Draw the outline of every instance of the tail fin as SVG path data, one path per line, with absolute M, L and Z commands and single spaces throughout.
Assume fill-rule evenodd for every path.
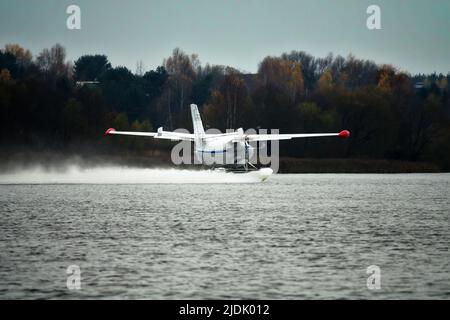
M 199 135 L 203 135 L 205 134 L 202 122 L 200 116 L 197 106 L 198 105 L 192 104 L 190 105 L 191 109 L 191 113 L 193 124 L 194 134 Z

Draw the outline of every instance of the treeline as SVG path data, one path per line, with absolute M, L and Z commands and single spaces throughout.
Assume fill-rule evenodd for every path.
M 111 127 L 122 130 L 149 131 L 162 126 L 166 129 L 186 128 L 192 130 L 189 108 L 190 103 L 199 104 L 205 124 L 223 131 L 228 128 L 278 129 L 282 132 L 333 132 L 348 128 L 353 135 L 346 142 L 333 139 L 303 139 L 281 142 L 281 155 L 292 157 L 319 158 L 351 158 L 386 159 L 433 162 L 445 170 L 450 170 L 450 74 L 412 75 L 400 71 L 389 65 L 379 65 L 371 61 L 358 59 L 351 55 L 347 57 L 329 55 L 323 58 L 316 58 L 302 51 L 293 51 L 277 57 L 269 56 L 260 61 L 257 74 L 247 74 L 228 66 L 201 64 L 196 54 L 189 55 L 177 48 L 156 70 L 145 71 L 142 63 L 138 63 L 135 72 L 121 66 L 113 67 L 106 55 L 83 55 L 72 63 L 67 61 L 65 49 L 58 44 L 33 56 L 31 52 L 15 44 L 4 46 L 0 53 L 0 140 L 3 151 L 12 152 L 21 148 L 63 151 L 76 148 L 91 148 L 92 152 L 119 147 L 140 154 L 147 150 L 168 147 L 150 139 L 106 139 L 102 136 L 106 128 Z

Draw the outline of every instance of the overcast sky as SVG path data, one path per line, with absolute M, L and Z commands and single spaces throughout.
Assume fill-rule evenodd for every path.
M 68 58 L 73 61 L 82 54 L 102 53 L 107 55 L 114 66 L 124 65 L 135 72 L 137 60 L 142 60 L 147 70 L 160 65 L 165 57 L 169 56 L 174 47 L 179 47 L 188 53 L 198 53 L 202 63 L 222 64 L 232 66 L 248 72 L 255 72 L 260 61 L 267 55 L 276 55 L 293 50 L 302 50 L 317 56 L 324 56 L 330 52 L 346 56 L 351 51 L 356 57 L 371 59 L 378 63 L 389 63 L 411 73 L 424 72 L 435 72 L 449 73 L 450 67 L 450 0 L 291 0 L 133 0 L 128 1 L 110 0 L 0 0 L 0 45 L 18 43 L 35 53 L 58 42 L 67 48 Z M 366 26 L 366 9 L 371 4 L 378 4 L 381 8 L 382 30 L 368 30 Z M 66 9 L 69 4 L 78 4 L 81 9 L 81 30 L 67 30 L 66 25 Z

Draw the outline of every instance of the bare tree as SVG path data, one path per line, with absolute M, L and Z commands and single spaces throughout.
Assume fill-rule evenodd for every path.
M 199 64 L 198 59 L 196 55 L 191 55 L 192 59 L 179 48 L 175 48 L 173 51 L 172 56 L 164 60 L 163 64 L 169 74 L 169 81 L 171 84 L 170 89 L 174 91 L 176 98 L 178 106 L 178 111 L 182 113 L 185 103 L 186 103 L 186 99 L 189 95 L 192 88 L 192 84 L 196 74 L 192 63 L 193 59 L 198 69 Z
M 66 55 L 66 49 L 59 44 L 55 44 L 51 49 L 44 49 L 37 57 L 36 61 L 39 67 L 42 71 L 48 75 L 56 78 L 64 76 L 67 76 L 68 72 L 68 66 L 65 61 Z
M 136 70 L 135 74 L 139 76 L 143 76 L 145 72 L 145 66 L 142 60 L 139 60 L 136 64 Z

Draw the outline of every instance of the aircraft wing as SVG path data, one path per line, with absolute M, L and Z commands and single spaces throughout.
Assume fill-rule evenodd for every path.
M 163 131 L 161 127 L 160 129 L 159 127 L 158 132 L 144 132 L 122 131 L 118 131 L 113 128 L 109 128 L 105 133 L 107 135 L 123 135 L 140 136 L 153 137 L 159 139 L 167 139 L 175 141 L 182 140 L 194 141 L 194 134 L 167 131 Z
M 344 130 L 338 133 L 321 133 L 299 134 L 260 134 L 262 135 L 256 134 L 250 134 L 244 136 L 247 141 L 259 141 L 280 140 L 285 140 L 295 138 L 299 138 L 322 137 L 330 137 L 334 136 L 342 138 L 347 138 L 350 136 L 350 132 L 348 130 Z

